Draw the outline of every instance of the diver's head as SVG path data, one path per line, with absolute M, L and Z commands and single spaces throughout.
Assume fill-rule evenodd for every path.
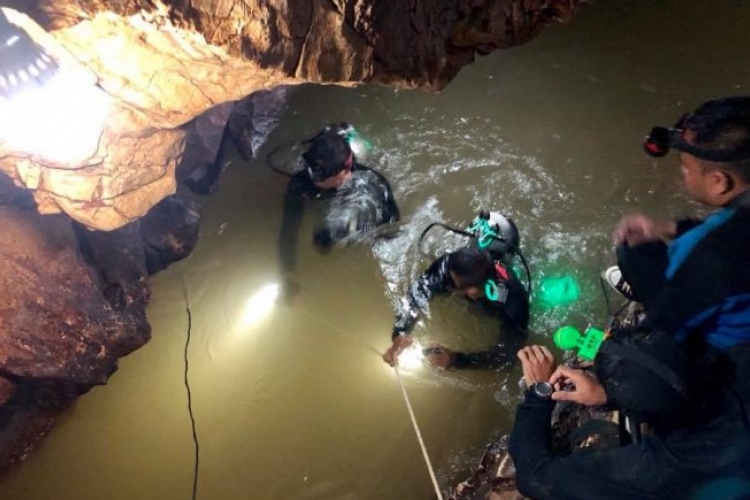
M 654 127 L 644 142 L 645 152 L 657 157 L 665 155 L 672 147 L 680 153 L 682 177 L 687 191 L 697 201 L 712 206 L 721 206 L 741 192 L 745 191 L 750 183 L 750 96 L 719 99 L 705 102 L 693 112 L 685 115 L 671 128 Z
M 354 159 L 352 151 L 346 139 L 334 131 L 326 131 L 317 136 L 303 155 L 306 165 L 308 175 L 316 186 L 323 189 L 334 189 L 342 185 L 348 177 L 354 164 Z
M 453 284 L 451 288 L 453 292 L 463 295 L 473 300 L 476 300 L 485 296 L 484 288 L 487 281 L 493 277 L 494 268 L 494 264 L 489 252 L 473 246 L 462 248 L 448 255 L 447 269 Z

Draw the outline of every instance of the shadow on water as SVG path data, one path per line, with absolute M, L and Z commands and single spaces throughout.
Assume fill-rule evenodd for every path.
M 108 385 L 85 396 L 26 463 L 0 482 L 0 498 L 161 499 L 189 498 L 192 479 L 192 445 L 182 375 L 186 324 L 182 280 L 188 283 L 192 305 L 191 386 L 201 452 L 198 498 L 215 500 L 338 499 L 429 499 L 433 490 L 393 372 L 377 355 L 388 346 L 394 305 L 409 283 L 430 262 L 413 247 L 426 224 L 438 219 L 463 228 L 480 209 L 495 209 L 515 219 L 535 285 L 545 276 L 573 275 L 583 297 L 571 307 L 545 310 L 534 303 L 531 341 L 549 344 L 549 332 L 562 323 L 601 324 L 606 311 L 597 276 L 613 261 L 609 234 L 620 213 L 637 209 L 655 215 L 692 211 L 677 182 L 675 159 L 653 161 L 640 152 L 640 140 L 653 124 L 667 124 L 705 99 L 748 92 L 750 77 L 750 3 L 728 0 L 692 3 L 689 10 L 679 0 L 612 0 L 585 7 L 569 25 L 555 27 L 525 46 L 480 58 L 439 95 L 368 86 L 353 89 L 306 86 L 297 90 L 260 156 L 279 144 L 309 136 L 326 123 L 348 120 L 380 151 L 371 162 L 392 182 L 404 219 L 397 237 L 338 249 L 325 257 L 316 253 L 308 241 L 315 221 L 309 214 L 303 222 L 298 252 L 300 293 L 289 302 L 280 301 L 248 320 L 248 308 L 264 304 L 257 293 L 278 281 L 277 242 L 285 180 L 258 160 L 244 163 L 232 149 L 222 152 L 229 165 L 216 195 L 200 199 L 204 215 L 199 245 L 192 256 L 155 277 L 150 315 L 154 340 L 126 359 Z M 437 372 L 424 367 L 406 371 L 403 378 L 439 480 L 445 488 L 463 478 L 481 456 L 485 443 L 508 431 L 519 394 L 517 368 L 498 372 Z M 429 319 L 414 332 L 417 340 L 465 350 L 478 349 L 495 340 L 496 324 L 472 312 L 463 301 L 448 298 L 433 301 Z M 426 240 L 427 253 L 461 246 L 461 238 L 437 233 Z

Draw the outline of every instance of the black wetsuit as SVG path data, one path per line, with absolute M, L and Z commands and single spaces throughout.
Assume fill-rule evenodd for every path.
M 282 271 L 291 272 L 296 266 L 296 254 L 298 233 L 307 199 L 327 200 L 328 204 L 324 219 L 315 231 L 313 241 L 318 249 L 327 250 L 335 243 L 347 237 L 368 231 L 380 225 L 399 221 L 400 214 L 389 183 L 381 174 L 365 166 L 355 163 L 352 169 L 352 178 L 337 189 L 323 190 L 316 187 L 305 172 L 300 172 L 291 177 L 285 197 L 283 217 L 279 240 Z
M 488 368 L 501 366 L 513 361 L 517 351 L 525 341 L 529 318 L 529 304 L 528 295 L 524 287 L 512 271 L 503 264 L 500 259 L 495 259 L 496 282 L 507 287 L 507 294 L 502 301 L 492 301 L 484 297 L 476 301 L 486 314 L 504 321 L 505 327 L 501 332 L 498 344 L 485 351 L 469 353 L 455 352 L 451 366 L 455 368 Z M 402 307 L 397 314 L 391 338 L 410 333 L 431 298 L 436 295 L 450 292 L 453 285 L 448 269 L 448 261 L 450 254 L 445 254 L 434 261 L 426 271 L 412 284 L 409 292 L 403 300 Z

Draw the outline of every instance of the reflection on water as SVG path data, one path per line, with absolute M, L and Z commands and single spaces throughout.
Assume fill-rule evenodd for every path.
M 247 164 L 227 150 L 225 161 L 232 160 L 216 196 L 200 199 L 205 213 L 198 247 L 192 256 L 155 277 L 150 317 L 154 340 L 123 361 L 109 385 L 86 394 L 25 465 L 0 481 L 0 497 L 29 499 L 189 499 L 193 464 L 182 357 L 187 325 L 186 291 L 193 315 L 189 376 L 200 445 L 199 498 L 215 500 L 338 499 L 432 499 L 432 486 L 392 370 L 379 357 L 388 345 L 395 303 L 434 254 L 463 245 L 462 237 L 437 231 L 426 237 L 423 256 L 414 245 L 424 227 L 436 219 L 464 228 L 480 209 L 493 209 L 512 217 L 521 230 L 521 248 L 530 265 L 535 285 L 544 277 L 573 276 L 583 297 L 572 307 L 545 310 L 533 303 L 532 341 L 550 344 L 547 334 L 562 323 L 602 324 L 606 310 L 597 276 L 612 260 L 609 233 L 620 213 L 637 209 L 656 215 L 693 210 L 677 185 L 675 159 L 655 161 L 640 153 L 640 140 L 653 124 L 671 124 L 677 116 L 709 97 L 748 92 L 750 62 L 749 3 L 726 0 L 693 3 L 688 10 L 681 1 L 611 0 L 586 7 L 572 24 L 555 28 L 525 46 L 489 56 L 462 72 L 443 94 L 430 94 L 368 86 L 357 89 L 306 87 L 297 91 L 262 154 L 286 142 L 309 136 L 326 123 L 350 120 L 378 151 L 370 162 L 390 179 L 405 219 L 395 235 L 318 255 L 308 240 L 315 221 L 310 213 L 302 223 L 297 296 L 272 298 L 272 284 L 278 282 L 277 240 L 285 180 L 258 160 Z M 479 458 L 486 442 L 508 431 L 519 393 L 517 369 L 498 372 L 440 372 L 418 365 L 401 373 L 440 483 L 445 487 L 462 479 Z M 437 298 L 415 335 L 423 346 L 439 343 L 456 350 L 477 350 L 496 340 L 496 325 L 455 298 Z

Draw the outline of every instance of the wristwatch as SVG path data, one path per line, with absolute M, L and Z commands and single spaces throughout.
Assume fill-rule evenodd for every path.
M 551 399 L 552 394 L 555 390 L 553 386 L 548 382 L 538 382 L 531 385 L 530 389 L 538 398 L 542 399 L 547 400 Z

